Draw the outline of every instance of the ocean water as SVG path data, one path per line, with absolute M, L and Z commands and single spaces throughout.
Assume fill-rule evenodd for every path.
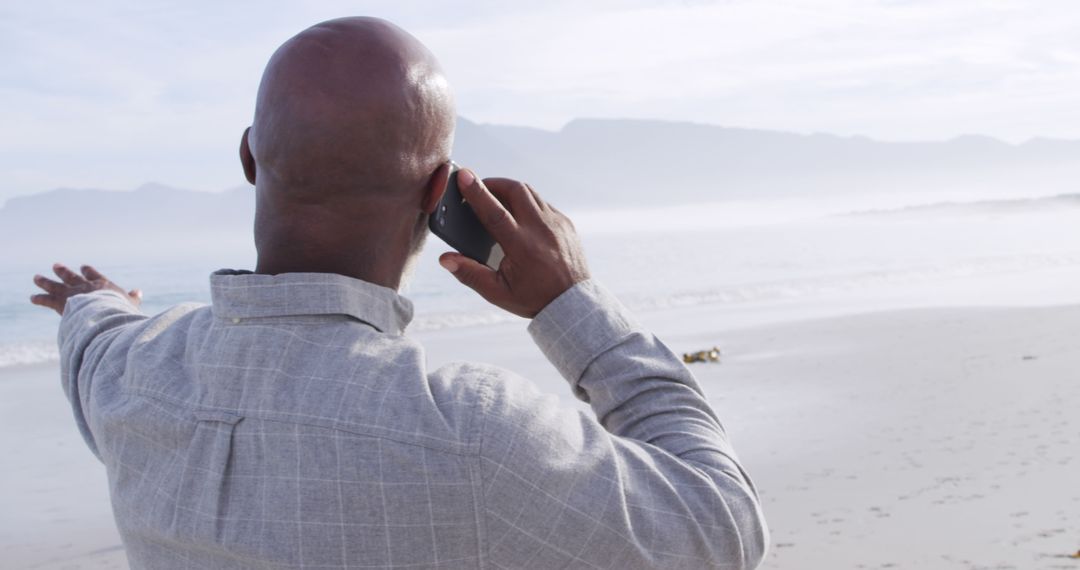
M 582 212 L 572 215 L 581 233 L 593 276 L 617 293 L 625 304 L 639 312 L 712 303 L 741 307 L 800 299 L 811 305 L 819 298 L 858 300 L 860 310 L 937 304 L 1012 305 L 1080 303 L 1080 206 L 1074 202 L 1028 200 L 1011 203 L 969 204 L 852 212 L 839 205 L 826 208 L 787 203 L 718 204 L 630 211 Z M 42 259 L 40 266 L 0 264 L 0 368 L 56 360 L 57 314 L 28 302 L 36 288 L 30 280 L 35 272 L 47 273 L 54 259 Z M 251 268 L 254 260 L 250 251 L 230 253 L 210 252 L 137 264 L 105 263 L 97 267 L 121 286 L 144 289 L 144 311 L 151 315 L 183 301 L 209 302 L 209 272 L 222 267 Z M 437 265 L 437 256 L 448 249 L 437 238 L 430 239 L 404 294 L 413 301 L 417 312 L 410 331 L 484 325 L 518 319 L 488 305 Z M 58 260 L 75 264 L 93 260 Z

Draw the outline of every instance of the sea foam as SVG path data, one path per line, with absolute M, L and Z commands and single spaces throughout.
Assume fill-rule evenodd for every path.
M 59 360 L 58 348 L 55 341 L 40 340 L 0 344 L 0 368 L 23 365 L 54 362 Z

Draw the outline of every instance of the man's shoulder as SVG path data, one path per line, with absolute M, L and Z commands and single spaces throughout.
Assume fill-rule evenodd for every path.
M 172 306 L 157 314 L 154 318 L 165 323 L 172 323 L 184 317 L 189 317 L 202 316 L 208 318 L 212 317 L 212 309 L 209 304 L 201 302 L 184 302 Z
M 491 385 L 504 375 L 510 372 L 489 364 L 460 361 L 456 361 L 444 365 L 429 373 L 428 380 L 433 395 L 437 402 L 464 404 L 472 408 L 482 409 L 486 400 L 490 398 Z
M 431 373 L 429 379 L 433 387 L 437 386 L 449 394 L 474 402 L 483 409 L 490 406 L 494 401 L 510 397 L 523 392 L 532 394 L 537 392 L 536 387 L 527 379 L 508 369 L 488 363 L 459 361 L 446 364 Z
M 213 318 L 211 308 L 208 304 L 195 302 L 186 302 L 171 306 L 147 319 L 140 328 L 133 349 L 150 340 L 161 339 L 163 335 L 184 337 L 192 327 L 191 322 L 198 320 L 207 321 Z M 205 327 L 194 327 L 201 330 Z
M 510 424 L 521 421 L 529 425 L 535 415 L 544 411 L 571 411 L 563 406 L 556 395 L 543 392 L 530 380 L 508 369 L 485 363 L 457 362 L 441 367 L 430 375 L 430 383 L 436 398 L 460 403 L 469 402 L 473 417 L 472 422 L 476 430 L 487 431 L 494 426 Z

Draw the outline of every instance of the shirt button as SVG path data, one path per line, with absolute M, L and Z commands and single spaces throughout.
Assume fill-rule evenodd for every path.
M 233 318 L 231 323 L 238 324 L 242 321 L 241 320 L 240 318 Z

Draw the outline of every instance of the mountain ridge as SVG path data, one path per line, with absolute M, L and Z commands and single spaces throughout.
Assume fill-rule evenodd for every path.
M 941 141 L 884 141 L 861 135 L 840 135 L 818 132 L 806 133 L 651 119 L 576 118 L 554 131 L 533 127 L 473 122 L 459 116 L 454 156 L 460 164 L 473 168 L 483 176 L 494 175 L 544 181 L 533 185 L 546 194 L 561 194 L 556 184 L 580 186 L 568 180 L 576 176 L 559 175 L 570 166 L 610 174 L 603 166 L 623 166 L 633 158 L 638 169 L 652 162 L 669 171 L 671 162 L 686 162 L 686 158 L 701 160 L 700 165 L 686 164 L 678 178 L 703 191 L 701 180 L 691 180 L 709 168 L 704 159 L 715 158 L 730 169 L 720 175 L 735 180 L 776 178 L 770 163 L 782 161 L 791 174 L 807 173 L 808 163 L 799 160 L 800 153 L 810 153 L 814 158 L 837 157 L 850 153 L 870 163 L 845 164 L 856 171 L 865 171 L 867 166 L 889 166 L 885 151 L 893 151 L 893 170 L 905 165 L 935 168 L 980 165 L 989 157 L 1000 159 L 1004 152 L 1012 162 L 1066 162 L 1080 170 L 1080 140 L 1036 137 L 1017 144 L 980 134 L 963 134 Z M 152 192 L 156 190 L 184 190 L 203 193 L 224 193 L 246 187 L 242 185 L 212 190 L 188 190 L 152 181 L 131 190 L 62 187 L 38 193 L 11 197 L 0 206 L 1 211 L 9 202 L 50 193 L 91 191 L 108 192 Z M 581 189 L 569 196 L 572 202 L 599 202 Z M 750 182 L 749 188 L 775 195 L 761 184 Z M 957 155 L 962 151 L 980 152 L 987 156 L 965 157 Z M 842 162 L 811 173 L 841 170 Z M 733 151 L 725 156 L 710 156 L 710 152 Z M 597 178 L 594 171 L 584 176 L 588 181 Z M 691 198 L 692 192 L 682 192 L 683 198 Z M 764 156 L 770 151 L 781 156 Z M 1036 151 L 1042 156 L 1029 156 Z
M 866 137 L 795 133 L 654 120 L 576 119 L 557 131 L 505 125 L 486 125 L 459 118 L 453 158 L 483 176 L 507 176 L 528 182 L 551 203 L 563 210 L 599 210 L 784 198 L 845 200 L 870 196 L 905 196 L 918 192 L 920 204 L 971 196 L 988 199 L 1071 194 L 1080 190 L 1080 141 L 1036 138 L 1016 145 L 981 135 L 964 135 L 941 142 L 880 142 Z M 214 192 L 181 189 L 150 181 L 131 191 L 66 188 L 8 199 L 0 208 L 0 243 L 25 243 L 27 236 L 78 234 L 87 248 L 109 244 L 115 249 L 142 247 L 151 255 L 156 246 L 186 236 L 186 246 L 214 247 L 225 240 L 249 250 L 255 193 L 249 184 Z M 237 164 L 237 182 L 244 180 Z

